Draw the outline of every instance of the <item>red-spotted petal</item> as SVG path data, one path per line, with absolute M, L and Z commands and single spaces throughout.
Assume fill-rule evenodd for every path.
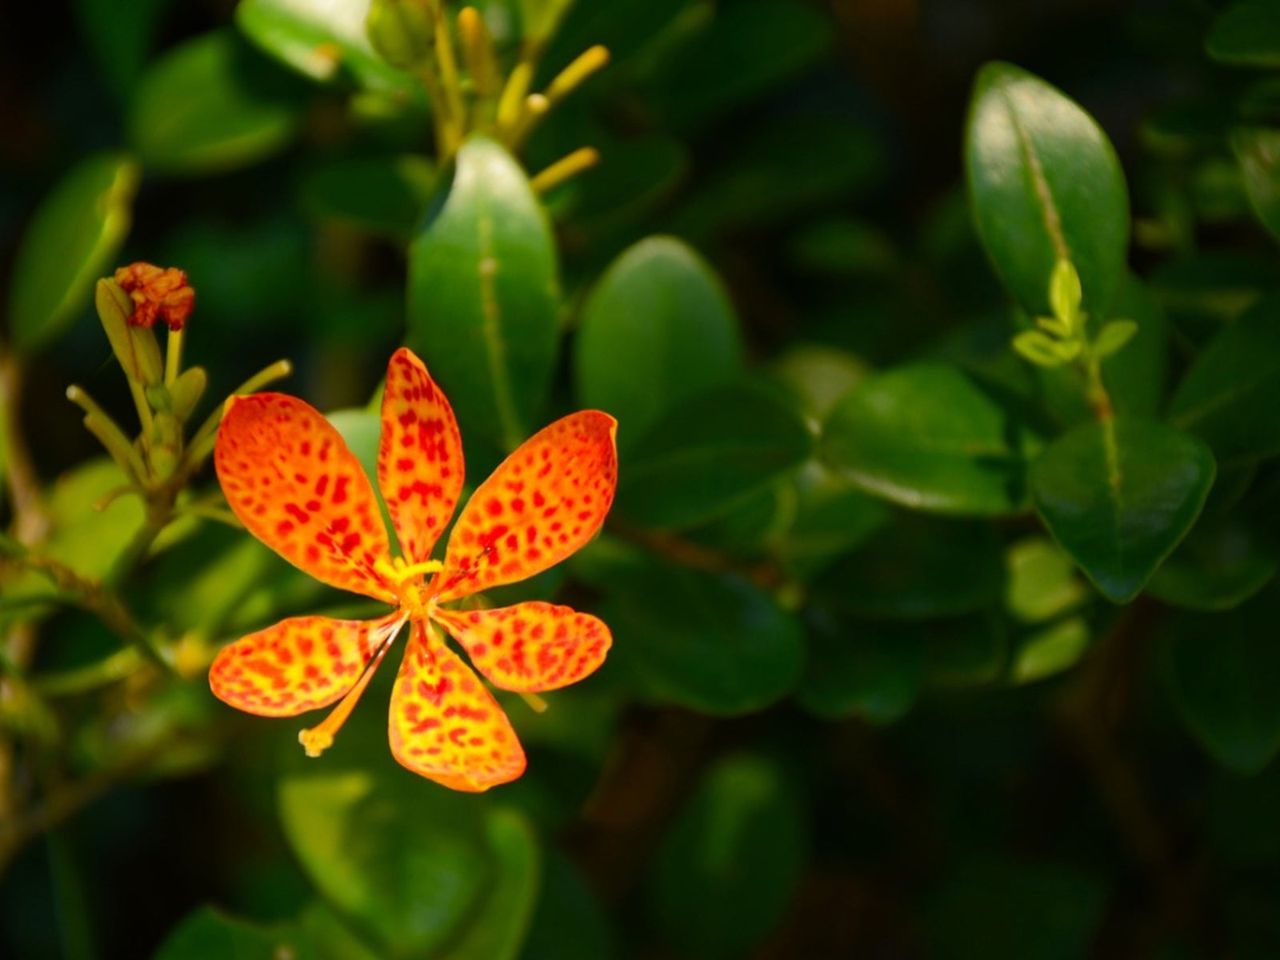
M 525 770 L 525 755 L 505 714 L 477 676 L 456 654 L 446 647 L 441 636 L 430 626 L 417 621 L 392 694 L 389 731 L 392 754 L 405 768 L 453 789 L 477 793 L 518 778 Z
M 394 354 L 389 364 L 382 406 L 382 430 L 378 461 L 379 484 L 404 554 L 411 564 L 430 560 L 431 551 L 452 516 L 463 485 L 464 464 L 460 435 L 452 408 L 417 356 L 403 347 Z
M 264 716 L 292 716 L 334 703 L 353 687 L 379 649 L 390 640 L 398 613 L 373 621 L 338 620 L 320 616 L 292 617 L 226 646 L 217 654 L 209 673 L 210 686 L 216 697 L 243 711 Z
M 504 608 L 470 611 L 436 611 L 436 618 L 468 653 L 475 668 L 499 688 L 521 692 L 549 691 L 574 683 L 593 672 L 603 663 L 612 641 L 608 627 L 599 619 L 567 607 L 541 602 L 527 602 Z
M 392 602 L 396 596 L 375 570 L 377 560 L 389 557 L 389 543 L 369 478 L 337 432 L 320 413 L 299 399 L 281 394 L 267 393 L 229 400 L 215 446 L 215 469 L 229 505 L 248 530 L 287 560 L 326 584 Z
M 514 451 L 474 493 L 451 533 L 437 591 L 443 602 L 499 585 L 525 579 L 560 562 L 586 544 L 598 531 L 614 499 L 617 475 L 614 418 L 600 411 L 584 411 L 565 417 L 540 431 Z

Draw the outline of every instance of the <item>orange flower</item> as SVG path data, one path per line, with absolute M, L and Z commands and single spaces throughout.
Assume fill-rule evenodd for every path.
M 393 558 L 372 485 L 336 430 L 314 408 L 291 396 L 267 393 L 230 400 L 217 439 L 214 464 L 229 505 L 248 530 L 291 563 L 327 584 L 388 602 L 393 611 L 374 621 L 336 620 L 317 616 L 292 618 L 239 640 L 220 651 L 209 672 L 212 691 L 229 705 L 262 716 L 290 716 L 338 702 L 324 722 L 298 736 L 309 756 L 318 756 L 330 744 L 404 624 L 412 630 L 391 699 L 390 748 L 402 766 L 456 790 L 479 791 L 520 777 L 527 761 L 505 714 L 471 669 L 444 643 L 441 627 L 467 652 L 473 665 L 497 688 L 528 693 L 557 689 L 585 677 L 601 665 L 612 640 L 604 622 L 566 607 L 533 601 L 491 610 L 459 611 L 445 605 L 482 590 L 531 577 L 575 553 L 597 533 L 614 498 L 617 472 L 614 418 L 595 410 L 572 414 L 542 429 L 510 455 L 474 493 L 450 534 L 443 562 L 429 556 L 453 513 L 463 485 L 463 450 L 452 408 L 417 356 L 402 348 L 390 360 L 383 402 L 377 480 L 404 557 Z

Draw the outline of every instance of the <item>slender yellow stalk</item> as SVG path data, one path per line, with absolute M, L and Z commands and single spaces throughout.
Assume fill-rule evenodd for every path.
M 170 330 L 167 336 L 166 349 L 166 365 L 164 382 L 166 386 L 172 386 L 180 374 L 185 330 L 181 328 L 176 330 Z
M 544 194 L 597 164 L 600 158 L 599 152 L 594 147 L 582 147 L 572 152 L 549 166 L 531 178 L 530 185 L 537 193 Z
M 580 86 L 588 79 L 607 65 L 610 58 L 609 50 L 602 45 L 595 45 L 582 53 L 556 76 L 547 87 L 545 94 L 551 105 L 558 103 Z

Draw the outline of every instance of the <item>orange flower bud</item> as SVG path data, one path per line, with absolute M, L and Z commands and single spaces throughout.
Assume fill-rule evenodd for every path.
M 152 327 L 157 319 L 163 319 L 171 331 L 181 331 L 194 307 L 194 289 L 189 285 L 186 273 L 178 268 L 163 269 L 145 262 L 137 262 L 116 271 L 115 280 L 130 296 L 135 308 L 128 321 L 132 326 Z

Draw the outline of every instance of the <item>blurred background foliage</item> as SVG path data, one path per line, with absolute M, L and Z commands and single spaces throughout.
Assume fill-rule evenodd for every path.
M 0 301 L 6 304 L 0 388 L 6 565 L 0 569 L 0 955 L 24 958 L 518 958 L 1239 957 L 1280 956 L 1280 771 L 1280 585 L 1280 309 L 1274 244 L 1280 229 L 1280 6 L 1271 0 L 481 0 L 503 78 L 518 62 L 555 103 L 537 125 L 444 144 L 439 103 L 373 52 L 363 32 L 367 0 L 74 0 L 0 10 Z M 295 365 L 285 388 L 327 412 L 366 461 L 377 447 L 373 397 L 389 353 L 402 342 L 420 352 L 459 410 L 471 478 L 483 477 L 513 443 L 563 411 L 597 405 L 620 419 L 620 496 L 604 535 L 567 565 L 489 600 L 562 597 L 608 621 L 617 641 L 604 670 L 534 711 L 506 703 L 531 759 L 523 779 L 483 797 L 456 795 L 395 767 L 373 693 L 322 761 L 302 758 L 293 722 L 246 718 L 214 702 L 201 673 L 217 646 L 293 612 L 353 609 L 247 537 L 188 508 L 217 491 L 208 470 L 142 558 L 128 554 L 147 513 L 136 497 L 102 500 L 123 482 L 64 396 L 75 382 L 122 422 L 133 413 L 88 297 L 94 279 L 136 258 L 187 270 L 198 297 L 186 344 L 217 398 L 281 356 Z M 1113 319 L 1137 325 L 1074 346 L 1029 318 L 1077 315 L 1050 270 L 1066 249 L 1082 283 L 1089 339 Z M 566 96 L 552 96 L 560 71 L 597 43 L 611 58 Z M 481 303 L 474 279 L 487 256 L 499 263 L 495 303 Z M 546 171 L 584 145 L 599 155 L 567 180 Z M 489 367 L 483 325 L 495 322 L 509 363 Z M 47 558 L 81 579 L 50 583 L 31 558 Z

